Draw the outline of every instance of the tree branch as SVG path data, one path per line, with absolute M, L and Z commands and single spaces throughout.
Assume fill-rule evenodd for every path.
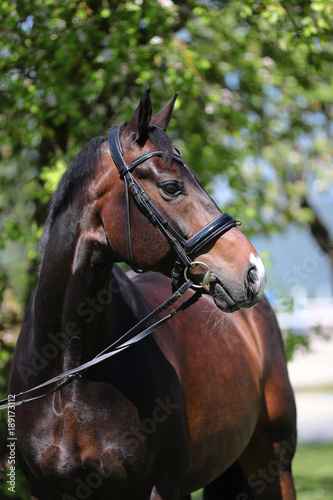
M 311 209 L 314 215 L 313 219 L 309 224 L 311 232 L 313 236 L 316 240 L 320 247 L 328 256 L 333 266 L 333 239 L 322 220 L 311 205 L 305 196 L 302 202 L 302 207 Z

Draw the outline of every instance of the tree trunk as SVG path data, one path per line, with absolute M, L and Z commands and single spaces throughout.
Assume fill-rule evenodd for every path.
M 307 198 L 305 197 L 302 202 L 302 207 L 306 208 L 310 208 L 314 215 L 313 220 L 309 224 L 310 229 L 311 233 L 320 247 L 323 251 L 328 257 L 330 262 L 331 268 L 331 285 L 333 290 L 333 238 L 330 234 L 324 223 L 314 208 L 309 202 Z

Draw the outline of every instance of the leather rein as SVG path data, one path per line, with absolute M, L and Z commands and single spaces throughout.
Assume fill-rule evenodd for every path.
M 102 351 L 91 360 L 73 369 L 64 372 L 36 386 L 11 397 L 11 402 L 7 398 L 0 401 L 0 410 L 15 407 L 45 397 L 58 391 L 76 378 L 81 377 L 84 372 L 91 367 L 117 354 L 151 334 L 169 320 L 174 318 L 177 312 L 185 309 L 195 303 L 200 297 L 203 289 L 210 281 L 214 281 L 208 265 L 199 261 L 192 261 L 191 257 L 209 242 L 216 239 L 233 227 L 239 225 L 240 221 L 235 220 L 232 216 L 226 213 L 221 214 L 188 239 L 183 238 L 169 223 L 152 202 L 137 180 L 133 176 L 131 172 L 139 165 L 153 157 L 163 157 L 162 151 L 156 149 L 143 154 L 126 164 L 120 138 L 122 126 L 118 125 L 109 131 L 108 139 L 110 154 L 119 172 L 120 178 L 124 181 L 126 197 L 126 235 L 128 259 L 134 271 L 141 272 L 135 268 L 131 244 L 129 200 L 129 192 L 133 197 L 136 205 L 152 224 L 160 230 L 178 256 L 172 271 L 172 294 L 169 298 L 122 336 Z M 179 300 L 189 288 L 197 289 L 195 293 L 177 308 L 172 310 L 168 315 L 142 330 L 145 325 L 153 320 L 156 316 Z M 198 264 L 206 268 L 201 284 L 196 284 L 187 277 L 189 268 Z M 39 395 L 17 401 L 16 399 L 56 383 L 60 383 L 56 387 Z M 173 154 L 173 160 L 187 167 L 180 150 L 177 150 L 178 154 Z

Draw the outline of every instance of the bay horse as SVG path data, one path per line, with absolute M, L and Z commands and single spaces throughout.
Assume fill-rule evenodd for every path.
M 265 283 L 264 267 L 253 246 L 240 231 L 233 217 L 222 213 L 200 184 L 198 176 L 185 162 L 166 134 L 177 95 L 160 111 L 153 116 L 149 89 L 145 90 L 136 110 L 128 122 L 110 131 L 109 142 L 102 138 L 92 139 L 69 165 L 51 202 L 42 240 L 42 259 L 38 284 L 29 304 L 13 358 L 8 391 L 12 395 L 39 385 L 61 373 L 75 369 L 97 357 L 168 297 L 171 277 L 177 294 L 177 286 L 187 282 L 200 289 L 201 298 L 150 335 L 113 357 L 92 366 L 65 384 L 53 383 L 54 390 L 47 393 L 45 388 L 36 389 L 29 403 L 16 407 L 16 436 L 23 469 L 29 481 L 32 500 L 108 499 L 113 500 L 164 500 L 189 499 L 192 492 L 204 487 L 204 499 L 237 499 L 291 500 L 295 498 L 291 467 L 295 446 L 296 421 L 294 399 L 288 377 L 282 340 L 273 312 L 263 294 Z M 116 262 L 125 262 L 146 273 L 122 272 Z M 194 295 L 189 289 L 182 300 Z

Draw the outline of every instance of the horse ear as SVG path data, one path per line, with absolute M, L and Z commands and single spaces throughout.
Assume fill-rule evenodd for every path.
M 124 137 L 132 136 L 133 142 L 137 142 L 139 145 L 143 145 L 146 141 L 148 136 L 148 126 L 150 122 L 152 115 L 152 106 L 150 98 L 150 87 L 147 87 L 143 93 L 141 97 L 140 102 L 134 113 L 129 121 L 126 126 L 123 133 Z
M 176 92 L 173 97 L 171 101 L 161 110 L 157 113 L 155 114 L 151 120 L 151 124 L 152 124 L 160 128 L 165 131 L 166 131 L 170 123 L 175 102 L 179 93 L 180 92 Z

